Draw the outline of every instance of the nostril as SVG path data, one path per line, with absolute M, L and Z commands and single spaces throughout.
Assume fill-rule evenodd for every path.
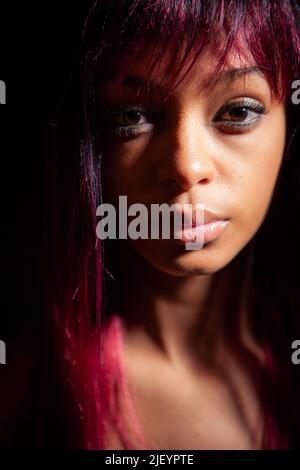
M 203 178 L 203 180 L 202 178 L 200 182 L 203 184 L 207 184 L 209 182 L 208 178 Z

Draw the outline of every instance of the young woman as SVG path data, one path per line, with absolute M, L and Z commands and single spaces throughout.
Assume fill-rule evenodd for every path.
M 81 97 L 76 113 L 66 112 L 67 120 L 51 130 L 51 155 L 46 166 L 44 277 L 45 325 L 38 348 L 41 363 L 36 372 L 39 381 L 38 438 L 35 445 L 95 449 L 283 449 L 300 447 L 300 368 L 291 361 L 293 341 L 300 338 L 298 268 L 299 258 L 299 157 L 298 106 L 292 103 L 293 81 L 299 77 L 299 8 L 296 1 L 153 0 L 96 1 L 85 22 L 80 71 Z M 202 248 L 188 251 L 180 239 L 99 240 L 96 233 L 98 205 L 104 201 L 116 206 L 121 195 L 127 196 L 128 205 L 141 202 L 148 208 L 153 204 L 204 205 L 208 235 Z M 228 221 L 217 229 L 208 223 Z

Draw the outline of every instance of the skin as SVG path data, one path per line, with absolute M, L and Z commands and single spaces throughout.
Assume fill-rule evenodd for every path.
M 259 390 L 264 354 L 263 349 L 251 332 L 249 321 L 251 313 L 251 243 L 268 211 L 283 158 L 286 130 L 284 105 L 274 98 L 267 82 L 261 74 L 253 72 L 234 79 L 229 77 L 211 86 L 199 87 L 207 78 L 213 54 L 203 54 L 167 101 L 162 99 L 164 91 L 146 93 L 134 87 L 125 85 L 116 79 L 99 83 L 99 96 L 104 116 L 125 100 L 148 107 L 157 117 L 151 119 L 145 115 L 138 116 L 139 134 L 131 137 L 115 136 L 105 127 L 103 139 L 103 179 L 105 201 L 116 203 L 118 195 L 127 195 L 129 204 L 139 202 L 149 207 L 151 203 L 204 203 L 205 207 L 217 212 L 231 221 L 219 237 L 199 250 L 187 251 L 174 240 L 129 240 L 118 245 L 121 269 L 120 312 L 125 320 L 126 330 L 123 340 L 124 362 L 133 403 L 146 438 L 157 449 L 255 449 L 261 446 L 263 427 Z M 235 337 L 240 341 L 238 347 L 224 334 L 226 322 L 225 300 L 240 293 Z M 246 117 L 225 110 L 220 117 L 220 108 L 245 99 L 263 106 L 263 114 L 250 110 Z M 225 70 L 253 66 L 250 62 L 232 56 Z M 146 60 L 134 65 L 129 72 L 147 79 Z M 114 119 L 114 125 L 131 125 L 133 116 L 121 112 Z M 162 63 L 151 78 L 157 84 L 161 84 L 166 64 Z M 232 128 L 227 123 L 233 120 L 251 122 L 248 127 Z M 107 446 L 123 448 L 117 437 L 113 434 Z

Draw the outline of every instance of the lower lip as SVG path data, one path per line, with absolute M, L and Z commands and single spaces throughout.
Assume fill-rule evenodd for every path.
M 219 237 L 229 223 L 229 220 L 221 220 L 189 228 L 186 228 L 179 233 L 179 238 L 176 239 L 182 243 L 192 243 L 196 240 L 203 240 L 203 244 L 214 240 Z

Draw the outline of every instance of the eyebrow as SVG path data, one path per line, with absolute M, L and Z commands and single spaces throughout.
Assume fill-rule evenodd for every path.
M 230 80 L 234 80 L 246 75 L 251 74 L 263 74 L 258 66 L 250 66 L 252 67 L 236 68 L 226 70 L 221 74 L 220 79 L 222 81 Z
M 235 81 L 243 77 L 251 75 L 263 75 L 259 67 L 255 66 L 251 66 L 249 67 L 237 68 L 233 68 L 225 70 L 218 75 L 214 78 L 210 77 L 204 80 L 201 85 L 202 88 L 216 86 L 217 84 L 221 84 Z M 149 93 L 150 91 L 158 94 L 163 95 L 163 87 L 159 85 L 159 84 L 140 75 L 134 74 L 125 74 L 123 78 L 122 85 L 131 88 L 135 90 L 142 88 L 144 89 L 147 88 Z M 107 74 L 102 74 L 99 78 L 98 84 L 113 81 L 117 78 L 117 73 L 111 73 Z

